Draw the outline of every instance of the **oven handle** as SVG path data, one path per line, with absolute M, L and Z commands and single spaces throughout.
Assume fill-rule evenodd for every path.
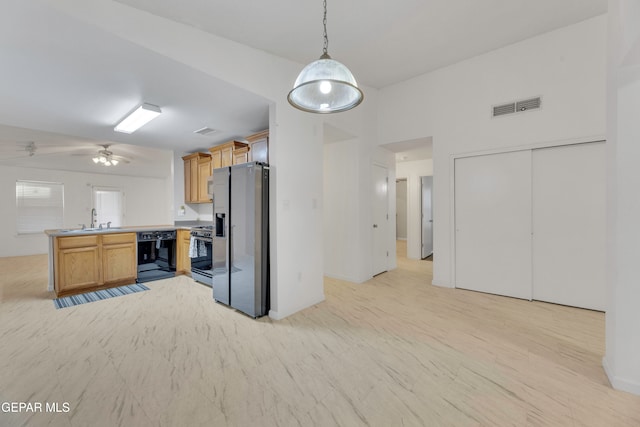
M 198 240 L 203 241 L 208 243 L 212 243 L 212 238 L 203 237 L 199 236 L 194 236 L 192 235 L 191 237 L 196 240 Z

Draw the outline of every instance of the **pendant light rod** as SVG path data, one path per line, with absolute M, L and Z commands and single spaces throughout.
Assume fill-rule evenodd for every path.
M 323 53 L 323 57 L 326 56 L 328 57 L 328 45 L 327 24 L 327 5 L 326 0 L 323 0 L 324 13 L 323 17 L 324 39 Z
M 323 0 L 323 30 L 323 52 L 320 58 L 306 66 L 299 74 L 293 88 L 289 93 L 287 99 L 292 106 L 303 111 L 323 114 L 340 112 L 354 108 L 363 101 L 363 93 L 359 88 L 353 75 L 345 65 L 332 59 L 328 53 L 327 14 L 327 0 Z

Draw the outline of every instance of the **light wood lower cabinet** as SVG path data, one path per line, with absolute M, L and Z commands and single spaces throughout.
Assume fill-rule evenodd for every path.
M 189 253 L 190 241 L 190 230 L 177 230 L 177 273 L 190 274 L 191 265 Z
M 137 277 L 136 256 L 136 233 L 116 233 L 112 234 L 57 237 L 54 251 L 55 273 L 55 291 L 58 296 L 64 296 L 104 288 L 134 283 Z
M 129 284 L 134 282 L 137 276 L 136 253 L 136 237 L 135 233 L 124 233 L 122 234 L 110 234 L 102 235 L 102 255 L 103 277 L 104 285 L 110 285 Z
M 100 264 L 101 256 L 100 246 L 98 240 L 98 236 L 78 236 L 57 238 L 55 280 L 55 288 L 58 295 L 70 294 L 85 289 L 100 286 L 102 281 Z

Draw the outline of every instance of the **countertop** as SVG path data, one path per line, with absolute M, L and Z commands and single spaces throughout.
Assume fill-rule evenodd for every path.
M 184 229 L 189 230 L 192 226 L 182 225 L 153 225 L 151 226 L 131 226 L 107 228 L 100 229 L 96 228 L 87 229 L 83 230 L 79 228 L 73 229 L 63 229 L 45 230 L 44 232 L 47 236 L 52 237 L 74 236 L 85 235 L 132 232 L 155 231 L 164 231 Z

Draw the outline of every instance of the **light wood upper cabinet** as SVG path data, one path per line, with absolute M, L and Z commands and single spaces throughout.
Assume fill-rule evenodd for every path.
M 177 230 L 177 240 L 176 244 L 177 248 L 177 268 L 176 266 L 177 273 L 189 274 L 191 266 L 189 254 L 190 242 L 190 230 Z
M 185 203 L 207 203 L 211 201 L 207 193 L 207 180 L 211 173 L 211 164 L 212 160 L 210 154 L 202 153 L 193 153 L 182 158 L 184 162 L 184 185 Z
M 223 167 L 227 167 L 235 164 L 247 162 L 248 156 L 240 154 L 241 152 L 246 153 L 249 149 L 248 144 L 238 141 L 229 141 L 229 142 L 213 147 L 209 149 L 212 157 L 212 169 Z M 237 159 L 235 153 L 239 153 Z
M 61 296 L 84 292 L 91 290 L 135 283 L 137 275 L 136 254 L 136 233 L 115 233 L 113 234 L 57 237 L 54 250 L 55 274 L 55 288 L 57 295 Z
M 269 141 L 269 131 L 268 129 L 246 137 L 246 139 L 249 144 L 248 161 L 255 161 L 259 162 L 268 163 L 269 161 L 268 153 Z
M 237 164 L 246 163 L 250 160 L 248 159 L 249 151 L 249 147 L 243 147 L 238 149 L 233 152 L 233 165 Z

